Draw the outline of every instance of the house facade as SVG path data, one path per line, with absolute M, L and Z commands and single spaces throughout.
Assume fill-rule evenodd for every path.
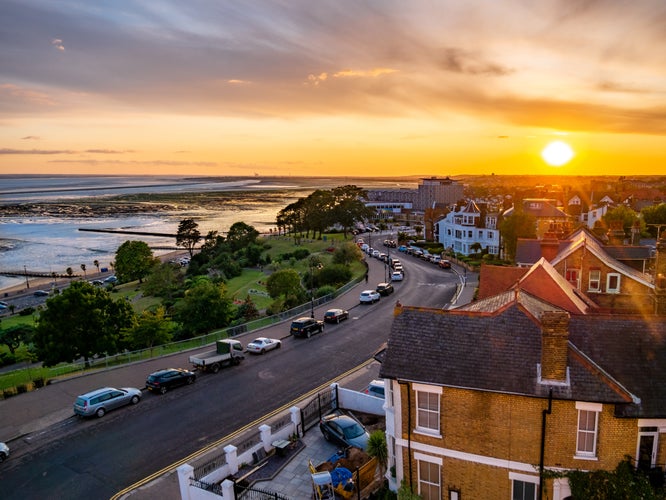
M 466 256 L 477 252 L 478 245 L 490 254 L 498 255 L 500 250 L 500 234 L 498 228 L 498 213 L 484 214 L 477 204 L 470 200 L 465 206 L 456 211 L 449 212 L 445 217 L 437 222 L 438 241 L 443 244 L 445 249 L 451 249 Z
M 649 471 L 666 462 L 666 388 L 650 380 L 663 380 L 666 370 L 666 321 L 658 318 L 621 317 L 596 314 L 573 314 L 518 288 L 448 311 L 405 306 L 398 306 L 379 374 L 387 380 L 388 393 L 386 407 L 390 463 L 395 469 L 394 485 L 404 481 L 425 499 L 567 499 L 572 495 L 566 474 L 556 479 L 548 471 L 562 473 L 574 470 L 613 470 L 627 455 L 635 466 Z
M 561 235 L 567 234 L 571 229 L 572 217 L 556 207 L 556 200 L 543 198 L 527 198 L 522 200 L 522 211 L 526 214 L 530 215 L 535 218 L 536 224 L 535 230 L 537 238 L 541 239 L 546 232 L 555 232 Z M 515 207 L 511 207 L 503 213 L 503 218 L 509 217 L 514 214 Z

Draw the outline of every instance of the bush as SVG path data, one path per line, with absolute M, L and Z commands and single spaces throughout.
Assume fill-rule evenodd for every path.
M 41 388 L 45 386 L 45 380 L 43 377 L 39 377 L 33 380 L 34 386 L 36 388 Z
M 332 286 L 328 285 L 321 287 L 317 289 L 315 293 L 315 297 L 318 298 L 326 296 L 335 293 L 336 288 Z
M 7 399 L 15 395 L 16 395 L 15 389 L 13 388 L 7 388 L 9 389 L 5 389 L 2 391 L 3 399 Z
M 28 316 L 32 315 L 35 311 L 35 308 L 33 307 L 28 307 L 19 311 L 19 316 Z
M 20 384 L 16 387 L 17 393 L 18 394 L 28 393 L 28 389 L 26 385 L 24 384 Z
M 10 352 L 0 352 L 0 366 L 4 366 L 11 365 L 16 363 L 16 356 Z

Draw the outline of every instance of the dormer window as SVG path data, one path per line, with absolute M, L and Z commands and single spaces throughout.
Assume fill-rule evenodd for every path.
M 606 293 L 620 294 L 620 273 L 608 273 L 606 277 Z

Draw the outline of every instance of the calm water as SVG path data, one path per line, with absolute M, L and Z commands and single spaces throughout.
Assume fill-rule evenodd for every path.
M 170 176 L 143 176 L 129 177 L 107 176 L 0 176 L 0 270 L 27 270 L 64 273 L 68 266 L 79 274 L 83 263 L 88 270 L 95 270 L 93 261 L 98 260 L 101 267 L 106 267 L 113 261 L 116 249 L 127 240 L 140 239 L 152 247 L 175 247 L 175 239 L 171 238 L 84 232 L 78 228 L 128 230 L 169 233 L 174 234 L 181 219 L 195 218 L 203 235 L 213 230 L 223 233 L 235 222 L 242 221 L 265 233 L 274 228 L 277 213 L 290 203 L 316 189 L 352 184 L 368 188 L 414 187 L 389 180 L 314 179 L 272 178 L 186 178 Z M 41 216 L 19 217 L 3 215 L 2 205 L 48 201 L 65 201 L 79 198 L 104 197 L 141 193 L 195 193 L 239 190 L 256 193 L 256 203 L 239 207 L 230 205 L 219 210 L 193 210 L 88 218 Z M 262 199 L 261 192 L 267 189 L 284 191 L 284 200 L 269 203 Z M 25 278 L 13 278 L 0 275 L 0 289 L 23 282 Z M 169 251 L 154 249 L 156 255 Z

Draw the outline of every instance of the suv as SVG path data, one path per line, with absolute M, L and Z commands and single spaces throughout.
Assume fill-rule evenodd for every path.
M 137 404 L 141 398 L 141 390 L 134 388 L 122 388 L 118 389 L 109 387 L 104 387 L 78 396 L 73 406 L 75 414 L 84 417 L 96 415 L 99 419 L 109 411 L 118 407 L 130 404 Z
M 378 398 L 385 399 L 385 384 L 383 380 L 378 380 L 376 379 L 371 381 L 368 387 L 364 393 Z
M 164 394 L 170 389 L 182 385 L 189 385 L 194 383 L 196 379 L 195 373 L 191 371 L 179 368 L 170 368 L 157 371 L 150 374 L 147 378 L 146 385 L 148 390 L 162 394 Z
M 295 336 L 310 338 L 313 333 L 321 333 L 324 329 L 324 322 L 310 317 L 299 317 L 291 323 L 290 333 Z
M 394 292 L 394 287 L 389 283 L 379 283 L 376 288 L 376 290 L 380 295 L 387 296 Z

